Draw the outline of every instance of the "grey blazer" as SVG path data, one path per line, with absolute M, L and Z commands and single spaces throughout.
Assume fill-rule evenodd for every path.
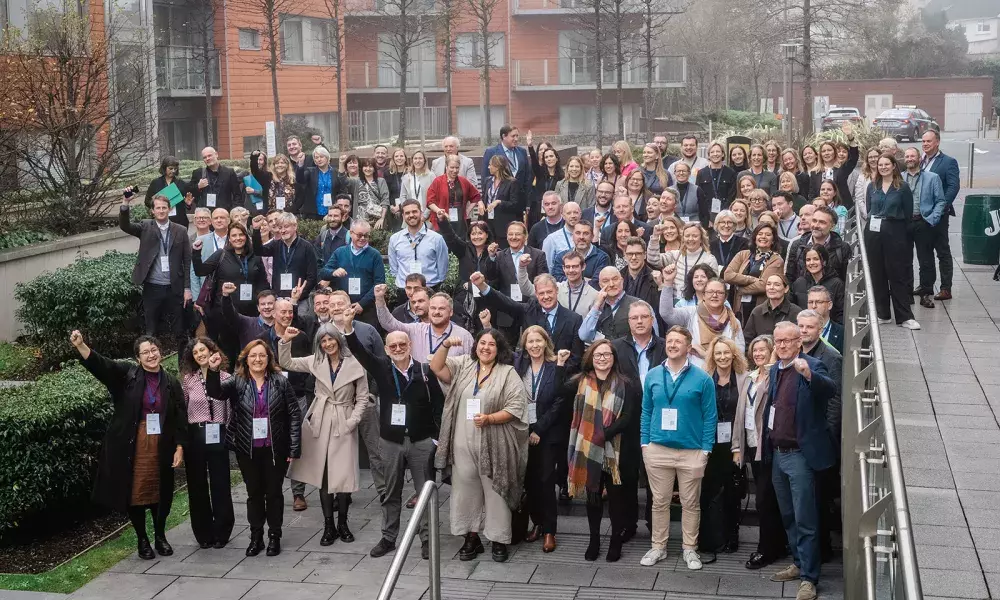
M 459 176 L 464 177 L 475 187 L 479 188 L 479 180 L 476 173 L 475 165 L 472 159 L 466 156 L 459 154 L 461 160 Z M 440 156 L 432 161 L 431 166 L 431 171 L 437 176 L 442 176 L 445 172 L 445 156 Z
M 579 204 L 581 209 L 586 209 L 595 205 L 596 191 L 593 185 L 586 177 L 580 184 L 575 197 L 574 201 Z M 555 190 L 560 196 L 561 201 L 565 204 L 569 199 L 569 187 L 568 183 L 565 179 L 560 181 L 556 185 Z

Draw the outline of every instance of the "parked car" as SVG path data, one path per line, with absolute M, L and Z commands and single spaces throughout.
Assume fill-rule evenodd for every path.
M 822 122 L 822 130 L 839 129 L 844 122 L 851 122 L 855 124 L 861 123 L 863 118 L 858 108 L 852 107 L 841 107 L 835 106 L 830 108 Z
M 892 136 L 899 141 L 918 141 L 927 130 L 940 131 L 940 126 L 928 113 L 914 106 L 899 106 L 882 112 L 878 117 L 873 120 L 873 126 L 883 130 L 888 136 Z

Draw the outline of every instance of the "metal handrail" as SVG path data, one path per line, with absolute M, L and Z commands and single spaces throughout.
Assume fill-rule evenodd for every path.
M 847 268 L 843 376 L 842 485 L 845 599 L 877 599 L 918 600 L 923 598 L 912 528 L 876 310 L 871 290 L 871 274 L 863 234 L 864 222 L 854 215 L 844 240 L 855 250 Z
M 430 508 L 428 516 L 429 544 L 429 556 L 430 600 L 441 600 L 440 549 L 440 536 L 438 490 L 435 480 L 431 479 L 426 482 L 421 491 L 412 516 L 403 535 L 402 540 L 398 545 L 388 572 L 377 596 L 377 600 L 390 600 L 413 541 L 416 536 L 425 512 Z

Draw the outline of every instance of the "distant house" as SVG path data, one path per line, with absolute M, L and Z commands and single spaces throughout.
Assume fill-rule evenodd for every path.
M 968 42 L 968 55 L 972 58 L 1000 57 L 1000 3 L 996 0 L 930 0 L 924 9 L 930 13 L 944 12 L 949 28 L 961 28 Z

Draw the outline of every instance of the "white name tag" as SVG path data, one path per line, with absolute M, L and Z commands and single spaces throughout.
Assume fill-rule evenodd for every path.
M 732 422 L 717 422 L 717 443 L 728 443 L 732 441 Z
M 532 402 L 528 404 L 528 424 L 535 424 L 537 421 L 537 407 L 536 403 Z
M 323 206 L 326 207 L 330 207 L 333 205 L 332 196 L 330 193 L 324 193 L 323 198 Z
M 391 425 L 396 426 L 406 426 L 406 404 L 392 404 L 391 421 Z
M 146 435 L 159 435 L 161 432 L 160 415 L 156 413 L 151 413 L 146 416 Z
M 872 232 L 880 232 L 882 220 L 882 217 L 870 216 L 869 227 Z
M 754 410 L 752 406 L 748 403 L 747 405 L 746 403 L 744 425 L 745 429 L 752 431 L 755 431 L 755 419 Z
M 240 301 L 248 301 L 252 300 L 253 296 L 253 288 L 252 284 L 245 284 L 240 284 L 240 288 L 239 295 Z
M 205 429 L 205 444 L 217 444 L 221 442 L 221 428 L 219 423 L 207 423 Z
M 661 411 L 661 430 L 668 431 L 676 431 L 678 427 L 678 413 L 677 409 L 671 408 L 663 408 Z
M 490 208 L 488 211 L 488 219 L 494 219 L 495 217 L 495 210 L 494 208 Z
M 176 207 L 172 207 L 167 215 L 171 217 L 176 216 L 177 216 L 177 211 Z
M 721 199 L 717 198 L 713 198 L 711 202 L 711 212 L 716 213 L 721 212 L 722 206 Z
M 745 294 L 741 296 L 741 303 L 748 303 L 753 302 L 753 296 L 749 294 Z
M 687 216 L 682 216 L 680 217 L 684 223 L 687 223 L 691 221 L 691 218 Z
M 474 416 L 480 413 L 481 404 L 481 400 L 478 398 L 470 398 L 467 402 L 467 420 L 473 420 Z
M 213 193 L 206 194 L 206 203 L 208 207 L 216 207 L 217 201 L 217 195 Z
M 286 205 L 286 201 L 285 197 L 281 196 L 277 196 L 279 197 L 276 197 L 276 208 L 279 210 L 284 210 Z
M 410 265 L 409 274 L 421 274 L 422 272 L 421 265 L 419 260 L 411 260 Z
M 470 284 L 471 285 L 473 298 L 479 298 L 481 295 L 480 291 L 478 287 Z
M 349 290 L 348 289 L 349 294 L 356 295 L 361 294 L 361 283 L 360 278 L 349 278 L 348 284 Z
M 523 298 L 519 284 L 511 284 L 510 298 L 515 301 L 522 301 Z
M 774 427 L 775 409 L 772 405 L 769 413 L 767 426 L 772 431 Z
M 265 417 L 253 418 L 253 439 L 266 439 L 268 435 L 268 419 Z
M 170 271 L 169 256 L 160 256 L 160 268 L 163 273 L 169 273 Z
M 452 207 L 450 208 L 449 209 L 449 220 L 454 222 L 458 220 L 458 211 L 457 207 Z
M 256 209 L 259 210 L 263 210 L 263 201 L 258 201 L 254 203 Z
M 280 290 L 291 290 L 293 287 L 293 281 L 291 273 L 282 273 L 280 276 Z
M 288 371 L 283 371 L 285 370 L 281 371 L 281 375 L 285 378 L 287 379 L 289 374 Z

